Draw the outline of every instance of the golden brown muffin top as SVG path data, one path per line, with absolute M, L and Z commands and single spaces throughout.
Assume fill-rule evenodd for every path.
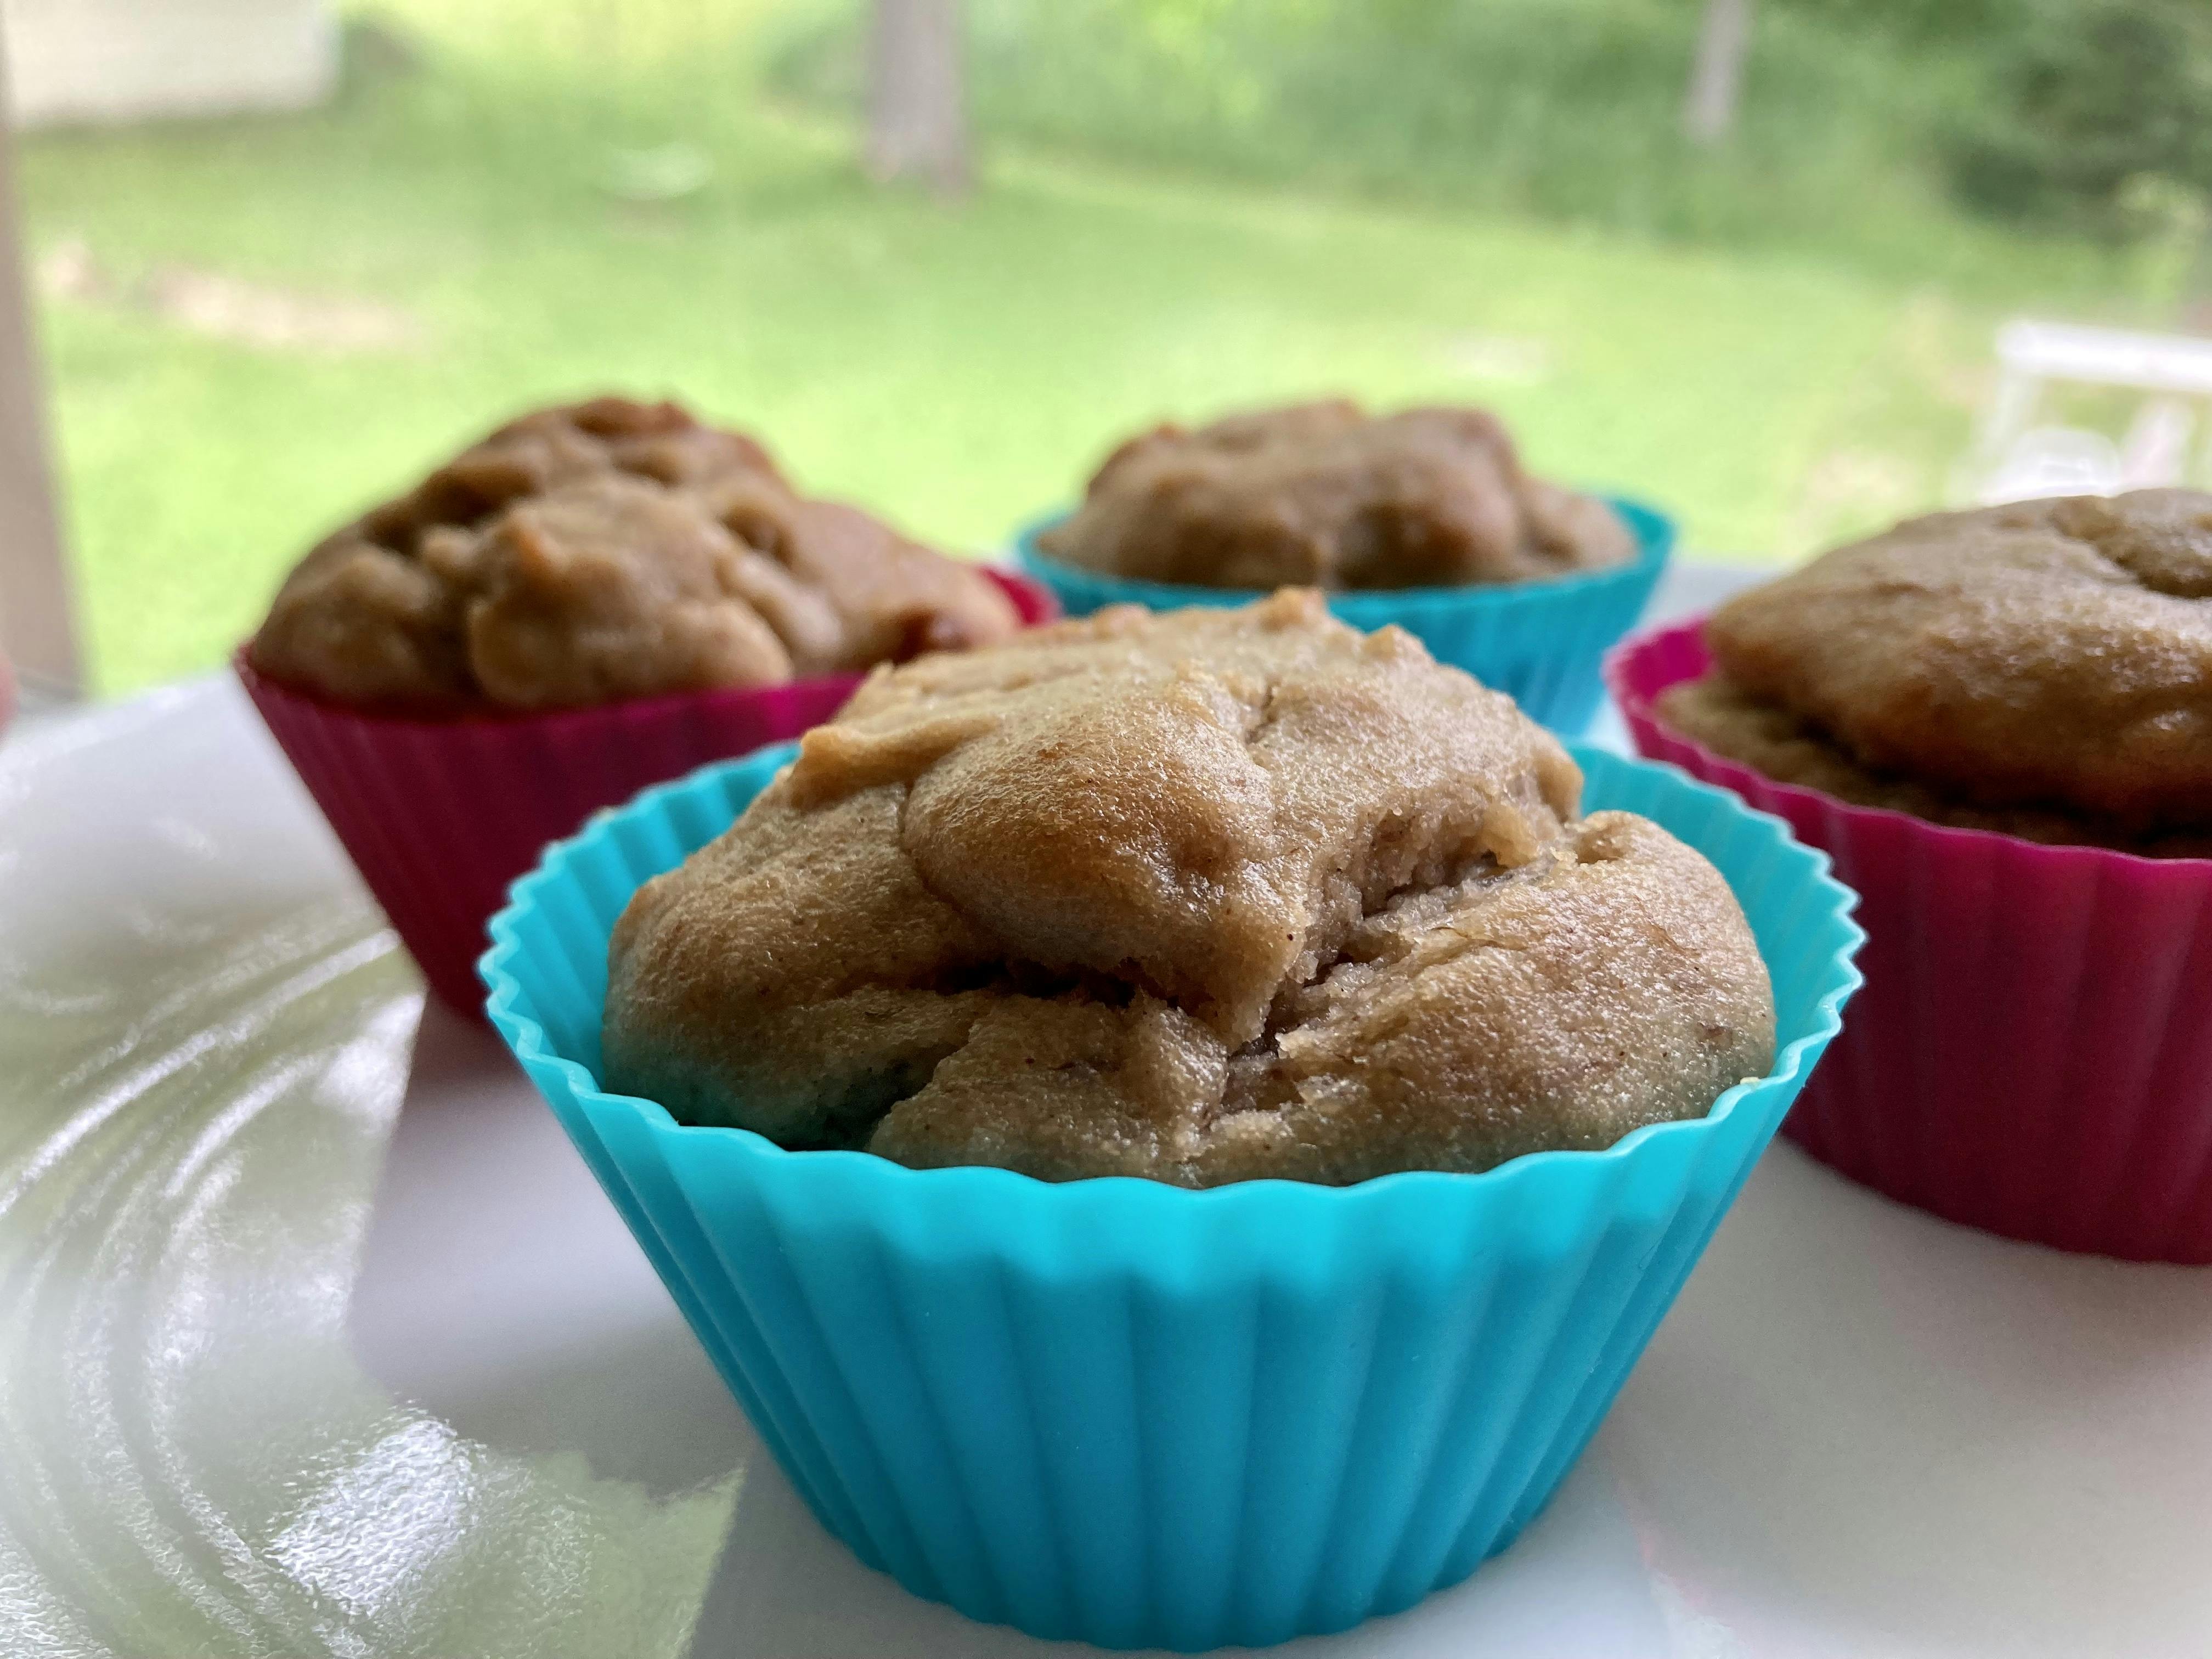
M 606 398 L 526 414 L 453 458 L 406 495 L 374 509 L 313 548 L 286 580 L 250 650 L 254 666 L 279 681 L 359 707 L 425 713 L 567 708 L 681 690 L 769 685 L 1002 637 L 1019 625 L 1012 605 L 983 574 L 913 543 L 855 508 L 799 496 L 751 438 L 703 425 L 678 405 Z
M 2045 809 L 2094 818 L 2124 839 L 2212 826 L 2212 495 L 2162 489 L 2109 498 L 2074 497 L 1923 517 L 1824 556 L 1800 572 L 1731 600 L 1713 615 L 1705 634 L 1721 670 L 1737 689 L 1801 719 L 1838 743 L 1858 765 L 1919 784 L 1964 805 Z
M 1051 1178 L 1121 1173 L 1200 1186 L 1267 1174 L 1341 1183 L 1407 1167 L 1478 1170 L 1529 1150 L 1605 1146 L 1643 1123 L 1702 1114 L 1723 1089 L 1771 1063 L 1774 1021 L 1765 969 L 1726 884 L 1702 858 L 1647 822 L 1615 812 L 1577 818 L 1578 769 L 1547 732 L 1395 628 L 1364 636 L 1329 618 L 1318 592 L 1293 590 L 1239 611 L 1107 611 L 981 650 L 878 671 L 724 836 L 636 894 L 613 935 L 604 1045 L 611 1085 L 658 1098 L 685 1121 L 742 1124 L 793 1146 L 860 1146 L 912 1164 L 993 1163 Z
M 1431 407 L 1371 418 L 1349 400 L 1334 400 L 1232 416 L 1193 430 L 1167 424 L 1124 442 L 1099 469 L 1078 513 L 1040 538 L 1042 550 L 1069 563 L 1133 578 L 1212 586 L 1265 589 L 1287 584 L 1382 589 L 1537 580 L 1622 563 L 1634 556 L 1635 538 L 1610 506 L 1527 475 L 1502 424 L 1486 410 Z

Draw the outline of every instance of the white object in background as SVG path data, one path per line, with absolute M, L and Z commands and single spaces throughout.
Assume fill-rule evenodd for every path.
M 324 100 L 336 86 L 339 60 L 337 22 L 327 0 L 0 0 L 0 21 L 8 40 L 8 101 L 18 126 L 120 124 L 152 118 L 307 107 Z
M 2122 465 L 2119 452 L 2109 439 L 2095 432 L 2056 426 L 2033 428 L 2015 440 L 1980 490 L 1978 499 L 1984 506 L 2065 495 L 2111 494 L 2121 488 Z
M 2198 422 L 2191 400 L 2212 398 L 2212 340 L 2019 319 L 2001 328 L 1996 343 L 2001 376 L 1958 495 L 1987 504 L 2065 493 L 2100 493 L 2184 483 L 2187 477 L 2190 441 Z M 2103 434 L 2034 422 L 2045 387 L 2054 383 L 2134 391 L 2147 394 L 2122 445 L 2116 448 Z
M 2120 452 L 2120 487 L 2125 489 L 2155 487 L 2181 483 L 2185 476 L 2190 441 L 2197 424 L 2197 413 L 2186 402 L 2169 397 L 2149 399 L 2141 407 L 2124 439 Z

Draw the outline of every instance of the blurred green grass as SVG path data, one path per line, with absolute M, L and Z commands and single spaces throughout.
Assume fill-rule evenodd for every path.
M 1960 228 L 1923 273 L 1886 252 L 1809 238 L 1687 242 L 1420 198 L 1362 203 L 1355 173 L 1303 190 L 1229 160 L 1214 177 L 1188 156 L 1078 159 L 1076 137 L 995 125 L 980 191 L 957 205 L 860 182 L 848 122 L 818 102 L 778 94 L 763 72 L 835 36 L 832 9 L 710 0 L 480 0 L 462 7 L 405 0 L 356 35 L 345 95 L 311 115 L 35 137 L 21 163 L 88 641 L 98 686 L 121 691 L 212 665 L 252 627 L 280 574 L 313 536 L 505 414 L 532 401 L 609 387 L 678 394 L 710 415 L 759 429 L 807 484 L 878 506 L 921 534 L 977 550 L 1074 489 L 1103 446 L 1137 422 L 1340 388 L 1380 401 L 1468 398 L 1499 407 L 1540 468 L 1651 497 L 1679 512 L 1693 548 L 1777 560 L 1936 499 L 1966 438 L 1991 327 L 2008 307 L 2035 302 L 2127 315 L 2157 305 L 2171 278 L 2158 258 L 2033 246 Z M 673 144 L 712 168 L 703 185 L 670 202 L 623 200 L 618 179 L 656 167 L 623 159 Z

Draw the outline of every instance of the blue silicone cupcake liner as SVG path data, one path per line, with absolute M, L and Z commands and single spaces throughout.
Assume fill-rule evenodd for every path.
M 1437 659 L 1463 669 L 1492 689 L 1506 691 L 1534 720 L 1571 737 L 1586 730 L 1602 701 L 1602 659 L 1639 619 L 1674 549 L 1676 526 L 1667 514 L 1632 499 L 1607 497 L 1638 538 L 1638 556 L 1617 568 L 1547 581 L 1464 586 L 1336 592 L 1327 598 L 1331 613 L 1365 632 L 1395 623 L 1419 637 Z M 1136 603 L 1155 610 L 1242 605 L 1261 596 L 1255 591 L 1164 583 L 1109 575 L 1060 562 L 1039 551 L 1037 538 L 1067 516 L 1056 513 L 1018 532 L 1013 557 L 1021 570 L 1048 587 L 1070 617 L 1085 617 L 1109 604 Z
M 1544 1504 L 1582 1449 L 1829 1039 L 1857 979 L 1852 895 L 1780 823 L 1668 768 L 1581 749 L 1589 803 L 1644 811 L 1711 857 L 1739 894 L 1772 975 L 1779 1012 L 1778 1057 L 1768 1077 L 1729 1089 L 1705 1119 L 1644 1127 L 1607 1151 L 1531 1155 L 1482 1175 L 1406 1172 L 1344 1189 L 1265 1180 L 1195 1193 L 1125 1177 L 1051 1185 L 995 1168 L 914 1170 L 858 1152 L 788 1152 L 744 1130 L 679 1127 L 659 1104 L 603 1091 L 596 1081 L 609 929 L 636 886 L 721 832 L 791 756 L 787 744 L 653 789 L 550 848 L 491 925 L 489 1012 L 630 1226 L 739 1401 L 817 1517 L 870 1565 L 977 1619 L 1115 1648 L 1268 1644 L 1405 1607 L 1507 1546 Z

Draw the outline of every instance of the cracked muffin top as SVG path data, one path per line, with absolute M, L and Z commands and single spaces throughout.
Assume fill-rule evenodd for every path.
M 2063 498 L 1913 519 L 1876 538 L 1829 552 L 1800 572 L 1729 601 L 1706 624 L 1716 672 L 1662 697 L 1659 712 L 1680 731 L 1779 779 L 1948 823 L 2156 854 L 2212 851 L 2212 494 L 2160 489 L 2112 497 Z
M 702 424 L 679 406 L 604 398 L 525 415 L 455 457 L 404 495 L 374 509 L 314 547 L 285 580 L 249 651 L 255 668 L 280 682 L 357 707 L 428 714 L 559 708 L 684 690 L 763 686 L 1002 638 L 1019 626 L 1013 606 L 985 574 L 912 542 L 856 508 L 800 496 L 751 438 Z
M 1193 1187 L 1268 1176 L 1342 1184 L 1407 1168 L 1476 1170 L 1538 1149 L 1604 1147 L 1641 1124 L 1704 1114 L 1722 1091 L 1771 1064 L 1774 1015 L 1765 970 L 1732 893 L 1707 861 L 1649 821 L 1619 812 L 1578 815 L 1579 770 L 1547 732 L 1395 628 L 1365 636 L 1333 620 L 1309 589 L 1241 608 L 1154 614 L 1121 606 L 983 649 L 878 671 L 723 836 L 635 894 L 611 939 L 603 1049 L 610 1086 L 659 1099 L 683 1121 L 745 1126 L 793 1148 L 861 1147 L 913 1165 L 994 1164 L 1050 1179 L 1132 1174 Z
M 1206 586 L 1266 589 L 1285 585 L 1384 589 L 1534 580 L 1624 563 L 1636 554 L 1635 537 L 1609 505 L 1527 475 L 1502 424 L 1486 410 L 1432 407 L 1371 417 L 1350 401 L 1335 400 L 1237 415 L 1192 430 L 1168 424 L 1122 443 L 1097 471 L 1079 511 L 1039 538 L 1042 550 L 1067 563 L 1129 577 Z

